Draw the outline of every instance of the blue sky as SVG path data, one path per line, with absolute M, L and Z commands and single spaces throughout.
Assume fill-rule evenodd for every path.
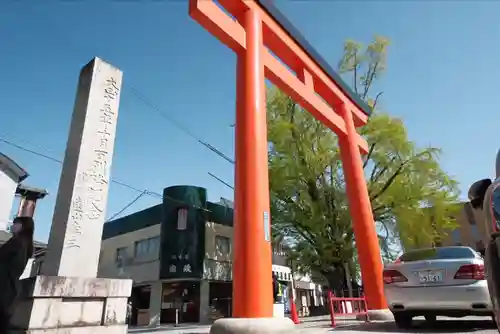
M 193 133 L 230 156 L 234 153 L 232 122 L 234 118 L 235 55 L 188 17 L 186 0 L 147 1 L 54 1 L 40 2 L 0 1 L 0 105 L 1 111 L 0 138 L 11 140 L 28 148 L 62 159 L 65 146 L 79 68 L 94 56 L 101 56 L 123 70 L 125 84 L 137 90 L 167 115 L 185 125 Z M 443 148 L 442 163 L 445 169 L 459 180 L 464 194 L 470 183 L 479 178 L 492 176 L 494 159 L 498 146 L 495 135 L 499 133 L 496 120 L 500 70 L 500 27 L 497 23 L 500 1 L 292 1 L 276 1 L 281 8 L 325 58 L 336 64 L 346 38 L 368 43 L 375 33 L 391 39 L 387 72 L 376 87 L 384 92 L 380 108 L 404 120 L 412 139 L 420 145 L 432 145 Z M 209 176 L 210 172 L 233 184 L 233 166 L 202 146 L 125 88 L 122 96 L 112 177 L 135 187 L 160 193 L 164 187 L 177 184 L 192 184 L 207 187 L 211 201 L 221 197 L 232 198 L 232 191 Z M 12 157 L 32 174 L 26 184 L 47 188 L 50 194 L 37 208 L 37 238 L 47 240 L 61 170 L 58 164 L 0 142 L 0 151 Z M 136 197 L 139 193 L 112 183 L 107 216 L 112 216 Z M 153 196 L 144 196 L 124 213 L 128 213 L 159 203 L 160 199 Z

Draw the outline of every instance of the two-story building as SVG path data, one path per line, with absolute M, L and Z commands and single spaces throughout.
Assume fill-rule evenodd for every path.
M 134 281 L 131 301 L 133 305 L 132 323 L 142 325 L 175 322 L 177 317 L 179 322 L 207 322 L 215 318 L 231 315 L 233 212 L 232 203 L 226 200 L 216 203 L 208 201 L 206 189 L 193 186 L 174 186 L 163 189 L 163 203 L 106 223 L 104 227 L 99 268 L 99 277 L 127 277 Z M 280 281 L 286 284 L 292 281 L 292 276 L 283 253 L 275 252 L 273 256 L 273 270 Z
M 473 209 L 470 202 L 464 202 L 460 204 L 461 208 L 457 214 L 456 219 L 457 227 L 451 231 L 449 231 L 446 237 L 443 241 L 443 246 L 461 245 L 473 248 L 480 252 L 484 251 L 487 240 L 483 240 L 483 236 L 486 235 L 483 224 L 476 223 L 484 220 L 483 211 Z

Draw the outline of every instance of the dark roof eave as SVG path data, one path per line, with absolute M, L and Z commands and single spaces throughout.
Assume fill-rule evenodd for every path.
M 333 68 L 305 38 L 300 32 L 286 17 L 273 3 L 273 0 L 256 0 L 260 5 L 269 15 L 275 19 L 275 20 L 295 41 L 325 72 L 340 88 L 347 97 L 368 116 L 371 116 L 372 111 L 368 104 L 364 101 L 345 83 L 337 72 Z
M 13 160 L 6 155 L 2 153 L 0 153 L 0 164 L 4 164 L 16 177 L 17 178 L 17 182 L 20 183 L 26 179 L 29 175 L 26 170 L 25 170 Z
M 30 192 L 33 195 L 37 195 L 37 199 L 41 199 L 48 195 L 48 193 L 46 189 L 40 188 L 31 187 L 23 184 L 19 184 L 16 189 L 16 194 L 23 196 L 27 196 Z

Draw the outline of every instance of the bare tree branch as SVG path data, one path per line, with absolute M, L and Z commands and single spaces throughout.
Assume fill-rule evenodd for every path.
M 401 173 L 402 172 L 404 167 L 410 163 L 413 159 L 418 158 L 424 155 L 429 154 L 427 153 L 429 152 L 425 151 L 424 152 L 420 152 L 420 153 L 407 160 L 403 161 L 393 174 L 387 181 L 379 192 L 371 198 L 371 202 L 375 200 L 384 193 Z
M 370 64 L 369 67 L 365 81 L 364 86 L 364 91 L 362 97 L 363 100 L 366 100 L 374 78 L 375 78 L 379 64 L 377 61 L 375 64 Z
M 363 163 L 363 168 L 366 168 L 369 161 L 370 160 L 375 148 L 376 144 L 377 143 L 373 143 L 370 147 L 368 152 L 365 158 L 364 165 Z
M 359 65 L 358 66 L 357 57 L 357 52 L 355 52 L 353 57 L 354 57 L 353 82 L 353 87 L 356 94 L 357 96 L 358 94 L 358 73 L 357 73 Z
M 376 96 L 374 100 L 373 107 L 372 105 L 372 110 L 375 110 L 377 104 L 379 99 L 383 94 L 383 92 L 379 92 Z

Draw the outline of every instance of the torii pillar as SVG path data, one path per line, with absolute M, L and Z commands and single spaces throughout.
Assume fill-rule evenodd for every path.
M 368 151 L 368 143 L 356 132 L 356 127 L 365 125 L 372 110 L 341 79 L 322 57 L 315 51 L 270 0 L 219 0 L 218 2 L 231 16 L 211 0 L 190 0 L 190 16 L 237 54 L 237 76 L 235 202 L 233 278 L 233 319 L 220 319 L 213 325 L 211 333 L 283 333 L 291 330 L 291 320 L 273 317 L 269 202 L 265 79 L 267 78 L 338 135 L 349 203 L 358 250 L 365 292 L 372 319 L 391 317 L 384 297 L 382 273 L 383 267 L 379 245 L 360 154 Z

